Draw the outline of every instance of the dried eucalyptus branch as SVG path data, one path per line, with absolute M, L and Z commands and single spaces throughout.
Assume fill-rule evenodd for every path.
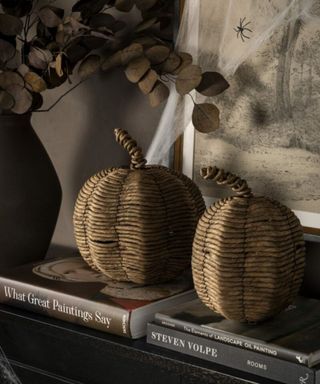
M 28 0 L 20 1 L 0 0 L 0 110 L 12 113 L 22 114 L 29 111 L 48 112 L 53 108 L 67 95 L 100 69 L 105 72 L 117 67 L 123 69 L 129 81 L 135 83 L 148 98 L 151 106 L 156 107 L 167 99 L 169 95 L 168 81 L 174 82 L 178 93 L 183 97 L 194 90 L 206 96 L 215 96 L 227 89 L 228 84 L 222 76 L 215 72 L 203 73 L 200 67 L 192 63 L 192 56 L 184 52 L 176 52 L 173 47 L 172 38 L 173 2 L 166 0 L 81 0 L 74 2 L 71 14 L 65 14 L 64 9 L 57 7 L 54 0 L 49 0 L 44 4 L 38 0 Z M 193 122 L 199 131 L 212 131 L 219 126 L 219 110 L 212 104 L 198 104 L 194 101 Z M 41 110 L 42 100 L 41 92 L 58 87 L 67 81 L 71 82 L 72 75 L 80 76 L 80 81 L 65 92 L 48 108 Z M 121 18 L 117 18 L 110 11 L 130 12 L 135 7 L 141 14 L 141 20 L 137 25 L 127 26 Z M 17 53 L 20 53 L 20 63 L 16 62 Z

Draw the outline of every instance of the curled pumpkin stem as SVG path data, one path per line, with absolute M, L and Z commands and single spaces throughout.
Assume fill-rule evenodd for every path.
M 203 179 L 208 180 L 213 180 L 219 185 L 226 185 L 232 189 L 238 196 L 247 198 L 253 196 L 251 189 L 248 186 L 246 181 L 235 175 L 231 173 L 225 171 L 214 166 L 214 167 L 209 166 L 201 169 L 200 174 Z
M 115 129 L 114 131 L 116 139 L 116 140 L 129 154 L 131 158 L 131 162 L 130 167 L 132 169 L 137 169 L 144 168 L 147 162 L 147 160 L 145 159 L 141 149 L 137 144 L 135 140 L 131 138 L 127 131 L 120 129 Z

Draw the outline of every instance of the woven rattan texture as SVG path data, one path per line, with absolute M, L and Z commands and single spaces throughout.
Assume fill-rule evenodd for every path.
M 131 168 L 113 168 L 103 171 L 92 177 L 87 181 L 80 192 L 75 206 L 74 219 L 75 236 L 81 254 L 91 267 L 102 272 L 111 278 L 121 281 L 130 281 L 146 284 L 170 280 L 178 275 L 190 265 L 191 258 L 193 237 L 198 220 L 205 208 L 201 193 L 195 184 L 185 176 L 162 166 L 145 166 L 144 159 L 140 156 L 132 142 L 128 144 L 129 136 L 123 141 L 122 145 L 131 151 L 135 162 L 131 162 Z M 118 132 L 123 140 L 123 131 Z
M 303 278 L 305 259 L 305 249 L 302 230 L 298 219 L 290 209 L 276 201 L 265 197 L 253 197 L 249 188 L 247 187 L 246 197 L 240 193 L 236 196 L 220 200 L 207 209 L 199 221 L 193 245 L 193 252 L 192 265 L 195 287 L 200 298 L 207 306 L 229 319 L 253 322 L 261 321 L 276 314 L 290 304 L 298 293 Z M 202 175 L 206 178 L 214 180 L 218 169 L 209 168 L 202 171 Z M 228 175 L 230 181 L 232 175 L 223 173 L 226 177 L 221 177 L 220 181 L 226 180 Z

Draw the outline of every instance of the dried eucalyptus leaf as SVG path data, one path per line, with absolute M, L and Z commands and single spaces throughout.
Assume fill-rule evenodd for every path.
M 67 73 L 63 73 L 63 76 L 58 76 L 58 75 L 55 70 L 49 70 L 44 72 L 43 78 L 47 85 L 48 90 L 49 89 L 52 89 L 58 87 L 63 84 L 66 80 L 68 78 Z
M 113 26 L 116 20 L 115 19 L 112 15 L 104 13 L 98 13 L 90 18 L 89 26 L 92 28 L 96 28 L 105 27 L 111 30 L 112 30 L 112 26 Z
M 146 11 L 153 7 L 157 2 L 159 0 L 135 0 L 135 3 L 137 7 L 140 11 Z
M 36 32 L 37 36 L 33 42 L 37 42 L 39 40 L 43 42 L 43 44 L 38 45 L 42 47 L 43 47 L 47 41 L 50 41 L 53 37 L 53 30 L 47 27 L 42 23 L 40 19 L 39 19 L 38 23 L 37 21 Z
M 41 21 L 46 27 L 51 28 L 57 27 L 58 25 L 62 23 L 62 22 L 61 18 L 57 15 L 57 13 L 53 7 L 44 7 L 39 10 L 39 17 Z
M 77 21 L 81 20 L 81 12 L 76 11 L 75 13 L 73 10 L 70 17 L 75 20 Z
M 33 4 L 33 0 L 2 0 L 1 3 L 3 10 L 6 14 L 12 15 L 20 18 L 26 16 L 32 9 Z
M 150 93 L 153 89 L 158 80 L 158 75 L 155 70 L 150 69 L 144 77 L 139 81 L 138 85 L 141 91 L 146 95 Z
M 144 21 L 143 21 L 136 26 L 135 31 L 137 32 L 141 32 L 146 30 L 150 28 L 159 21 L 157 17 L 153 17 L 153 18 L 148 19 Z
M 90 51 L 90 49 L 75 42 L 75 43 L 70 45 L 66 50 L 65 53 L 70 63 L 74 65 L 84 58 Z
M 177 69 L 181 66 L 182 59 L 174 52 L 171 52 L 169 56 L 166 60 L 162 65 L 161 68 L 161 72 L 165 73 L 174 74 Z
M 36 49 L 37 53 L 39 57 L 43 57 L 44 60 L 48 63 L 52 62 L 53 60 L 53 56 L 50 50 L 48 49 Z
M 162 45 L 156 45 L 146 50 L 145 54 L 152 64 L 155 65 L 162 63 L 167 59 L 170 53 L 170 48 L 166 46 Z
M 17 49 L 15 52 L 15 55 L 8 61 L 7 61 L 6 65 L 7 69 L 14 70 L 16 70 L 19 66 L 21 62 L 21 51 L 20 53 Z
M 120 11 L 125 12 L 129 12 L 132 8 L 134 4 L 134 0 L 116 0 L 115 3 L 115 8 Z
M 49 7 L 59 18 L 63 20 L 64 18 L 65 10 L 62 8 L 57 7 L 52 5 L 49 6 Z M 53 3 L 57 1 L 55 0 L 49 0 L 49 3 Z
M 39 93 L 32 93 L 32 103 L 31 110 L 34 111 L 41 108 L 43 104 L 43 98 L 41 94 Z
M 209 133 L 214 131 L 218 129 L 220 124 L 220 120 L 219 115 L 220 113 L 218 108 L 214 104 L 206 103 L 200 104 L 195 104 L 192 116 L 192 121 L 194 126 L 196 130 L 202 133 Z
M 0 108 L 4 110 L 9 110 L 13 108 L 15 103 L 15 101 L 12 95 L 10 95 L 7 91 L 3 90 L 0 90 Z
M 79 67 L 78 73 L 81 79 L 84 80 L 98 71 L 100 67 L 100 56 L 96 55 L 88 55 L 82 62 Z
M 72 12 L 81 12 L 81 14 L 83 18 L 87 18 L 101 11 L 104 6 L 110 2 L 109 0 L 79 0 L 72 8 Z
M 28 91 L 32 93 L 33 91 L 32 86 L 26 82 L 25 83 L 25 87 Z
M 62 69 L 62 53 L 59 53 L 56 57 L 55 64 L 54 62 L 55 66 L 55 70 L 58 76 L 61 77 L 62 77 L 64 73 Z
M 183 96 L 184 95 L 188 93 L 199 85 L 202 79 L 202 77 L 201 68 L 197 65 L 189 65 L 189 66 L 185 68 L 181 71 L 180 72 L 176 80 L 176 88 L 178 93 Z
M 55 39 L 58 45 L 63 46 L 65 43 L 66 40 L 67 42 L 70 36 L 66 33 L 65 32 L 62 25 L 61 23 L 58 28 L 61 26 L 62 26 L 62 28 L 59 29 L 56 34 Z
M 125 73 L 129 81 L 135 83 L 139 82 L 146 73 L 150 68 L 150 62 L 147 58 L 143 57 L 142 57 L 135 59 L 130 62 L 125 70 Z
M 0 62 L 6 63 L 7 62 L 15 56 L 16 50 L 14 46 L 5 40 L 1 39 L 0 40 Z
M 24 77 L 26 74 L 26 73 L 30 71 L 29 67 L 25 64 L 21 64 L 17 69 L 17 71 L 24 79 Z
M 197 91 L 205 96 L 215 96 L 225 91 L 229 86 L 229 84 L 221 74 L 217 72 L 206 72 L 202 74 L 202 79 L 200 84 L 199 85 L 196 89 Z
M 14 107 L 11 109 L 13 113 L 19 114 L 23 114 L 27 112 L 30 108 L 32 104 L 32 96 L 29 91 L 25 88 L 19 85 L 14 85 L 8 86 L 7 92 L 14 98 L 15 102 Z
M 90 36 L 97 37 L 104 40 L 104 41 L 109 40 L 115 41 L 114 40 L 114 35 L 113 30 L 109 29 L 105 27 L 99 27 L 101 28 L 95 29 L 90 31 Z M 81 38 L 86 38 L 85 36 Z
M 45 70 L 43 69 L 47 69 L 49 63 L 53 61 L 53 57 L 51 52 L 49 50 L 36 47 L 32 47 L 28 55 L 29 64 L 35 68 Z
M 126 65 L 132 60 L 142 56 L 143 54 L 143 47 L 142 45 L 137 43 L 134 43 L 129 46 L 125 48 L 121 51 L 121 60 L 123 65 Z
M 128 24 L 121 20 L 116 20 L 112 28 L 113 32 L 115 33 L 120 31 L 124 29 L 127 25 Z
M 149 95 L 149 100 L 150 104 L 152 107 L 156 107 L 159 105 L 168 98 L 170 93 L 169 89 L 166 85 L 159 81 L 156 85 L 153 90 Z
M 181 60 L 180 66 L 175 70 L 174 74 L 178 74 L 185 68 L 192 64 L 193 60 L 192 56 L 190 54 L 183 52 L 179 52 L 178 54 Z
M 99 35 L 101 36 L 94 36 L 93 34 L 98 32 L 91 31 L 92 36 L 83 36 L 81 40 L 81 43 L 90 51 L 92 50 L 101 48 L 106 42 L 106 36 L 102 34 Z
M 90 33 L 91 36 L 96 37 L 97 37 L 104 40 L 104 43 L 106 40 L 110 40 L 111 37 L 110 34 L 105 34 L 107 33 L 92 30 Z
M 27 72 L 24 78 L 25 82 L 31 86 L 33 92 L 40 93 L 47 89 L 47 86 L 45 81 L 37 74 L 34 72 L 31 71 Z
M 90 28 L 89 26 L 85 26 L 85 25 L 75 20 L 71 17 L 67 17 L 67 18 L 63 20 L 63 24 L 59 24 L 58 28 L 57 26 L 57 31 L 63 31 L 64 33 L 65 34 L 71 36 L 69 37 L 75 36 L 77 35 L 80 29 L 87 30 L 91 29 Z
M 5 71 L 1 73 L 0 74 L 0 86 L 1 88 L 6 90 L 12 85 L 19 85 L 23 87 L 24 85 L 24 81 L 22 77 L 17 73 L 12 71 Z
M 103 71 L 107 71 L 110 70 L 114 68 L 122 65 L 122 55 L 120 50 L 112 55 L 102 60 L 101 68 Z
M 46 48 L 51 52 L 58 52 L 60 47 L 59 46 L 56 41 L 52 41 L 48 44 L 47 44 Z M 53 58 L 51 55 L 52 59 L 53 61 Z
M 20 35 L 20 32 L 21 34 L 23 28 L 23 24 L 21 20 L 17 17 L 11 15 L 5 14 L 0 14 L 0 33 L 7 36 L 13 36 Z
M 134 42 L 140 44 L 144 47 L 149 47 L 154 46 L 157 42 L 157 40 L 149 36 L 141 36 L 134 39 Z

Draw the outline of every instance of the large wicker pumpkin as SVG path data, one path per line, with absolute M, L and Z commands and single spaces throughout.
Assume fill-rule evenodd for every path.
M 257 322 L 275 315 L 291 303 L 297 294 L 303 278 L 305 259 L 305 249 L 302 229 L 298 219 L 290 209 L 276 201 L 266 197 L 254 197 L 244 180 L 217 168 L 208 167 L 201 170 L 203 178 L 215 180 L 218 184 L 229 185 L 237 196 L 225 198 L 216 202 L 205 211 L 198 224 L 193 246 L 192 268 L 195 287 L 200 298 L 207 306 L 229 319 L 242 321 Z
M 192 243 L 195 230 L 198 220 L 205 208 L 201 193 L 195 184 L 187 177 L 163 166 L 146 166 L 146 161 L 136 143 L 125 131 L 115 130 L 116 139 L 129 153 L 131 157 L 131 167 L 111 168 L 100 172 L 89 179 L 81 190 L 76 203 L 74 215 L 74 225 L 76 241 L 82 256 L 91 267 L 118 281 L 129 281 L 146 284 L 166 281 L 175 277 L 191 265 Z

